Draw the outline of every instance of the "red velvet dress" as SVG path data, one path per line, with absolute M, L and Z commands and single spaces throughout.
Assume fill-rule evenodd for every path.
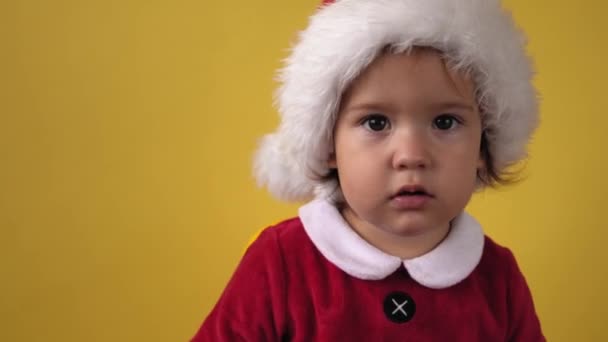
M 432 251 L 418 258 L 404 261 L 384 253 L 368 244 L 351 230 L 334 207 L 325 202 L 315 201 L 301 208 L 299 216 L 266 229 L 249 248 L 221 297 L 194 337 L 193 341 L 227 342 L 242 341 L 479 341 L 545 341 L 527 284 L 511 252 L 485 236 L 478 223 L 465 213 L 455 219 L 448 237 Z

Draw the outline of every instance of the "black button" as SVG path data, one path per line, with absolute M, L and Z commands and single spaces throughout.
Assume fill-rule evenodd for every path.
M 416 307 L 415 303 L 411 297 L 407 294 L 402 292 L 393 292 L 386 296 L 383 304 L 384 312 L 387 318 L 391 321 L 397 323 L 404 323 L 410 321 L 414 316 L 416 311 Z

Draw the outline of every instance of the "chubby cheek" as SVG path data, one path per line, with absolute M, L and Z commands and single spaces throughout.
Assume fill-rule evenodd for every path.
M 477 177 L 477 169 L 479 165 L 479 157 L 469 154 L 460 155 L 460 156 L 454 154 L 446 164 L 444 170 L 444 176 L 442 179 L 443 187 L 450 190 L 448 192 L 453 201 L 466 204 L 476 187 Z
M 381 181 L 384 178 L 381 170 L 377 170 L 378 162 L 365 157 L 364 153 L 347 152 L 347 150 L 343 150 L 344 155 L 349 157 L 341 159 L 339 157 L 337 163 L 340 186 L 347 202 L 354 207 L 366 207 L 378 197 L 378 193 L 383 189 Z
M 367 167 L 362 166 L 361 163 L 356 163 L 351 159 L 345 163 L 339 163 L 338 172 L 341 186 L 346 196 L 351 195 L 359 197 L 366 196 L 371 196 L 373 191 L 378 189 L 378 184 L 375 184 L 379 178 L 378 174 L 370 170 L 369 163 Z

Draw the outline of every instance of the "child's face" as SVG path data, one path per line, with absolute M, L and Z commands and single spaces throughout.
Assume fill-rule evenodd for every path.
M 481 121 L 476 102 L 473 82 L 464 74 L 448 69 L 438 53 L 428 49 L 418 49 L 409 54 L 384 54 L 378 57 L 351 85 L 343 97 L 334 133 L 335 153 L 330 160 L 330 166 L 338 169 L 339 180 L 346 202 L 344 215 L 355 230 L 364 229 L 403 236 L 431 234 L 440 230 L 447 231 L 450 221 L 463 210 L 476 186 L 476 170 L 484 166 L 480 155 Z M 402 189 L 409 190 L 410 194 L 399 193 Z

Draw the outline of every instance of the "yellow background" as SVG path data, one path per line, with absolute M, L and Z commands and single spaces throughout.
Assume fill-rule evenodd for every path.
M 303 27 L 318 1 L 73 0 L 14 0 L 0 3 L 0 341 L 184 341 L 192 336 L 220 294 L 251 235 L 263 227 L 295 214 L 296 206 L 277 203 L 253 183 L 250 164 L 257 138 L 275 127 L 278 118 L 272 107 L 273 74 L 296 32 Z M 514 187 L 478 194 L 470 208 L 492 237 L 513 249 L 530 283 L 546 336 L 551 341 L 608 341 L 607 258 L 605 217 L 608 176 L 605 130 L 608 126 L 606 1 L 509 0 L 506 4 L 528 34 L 539 74 L 536 82 L 543 94 L 542 125 L 532 146 L 526 182 Z

